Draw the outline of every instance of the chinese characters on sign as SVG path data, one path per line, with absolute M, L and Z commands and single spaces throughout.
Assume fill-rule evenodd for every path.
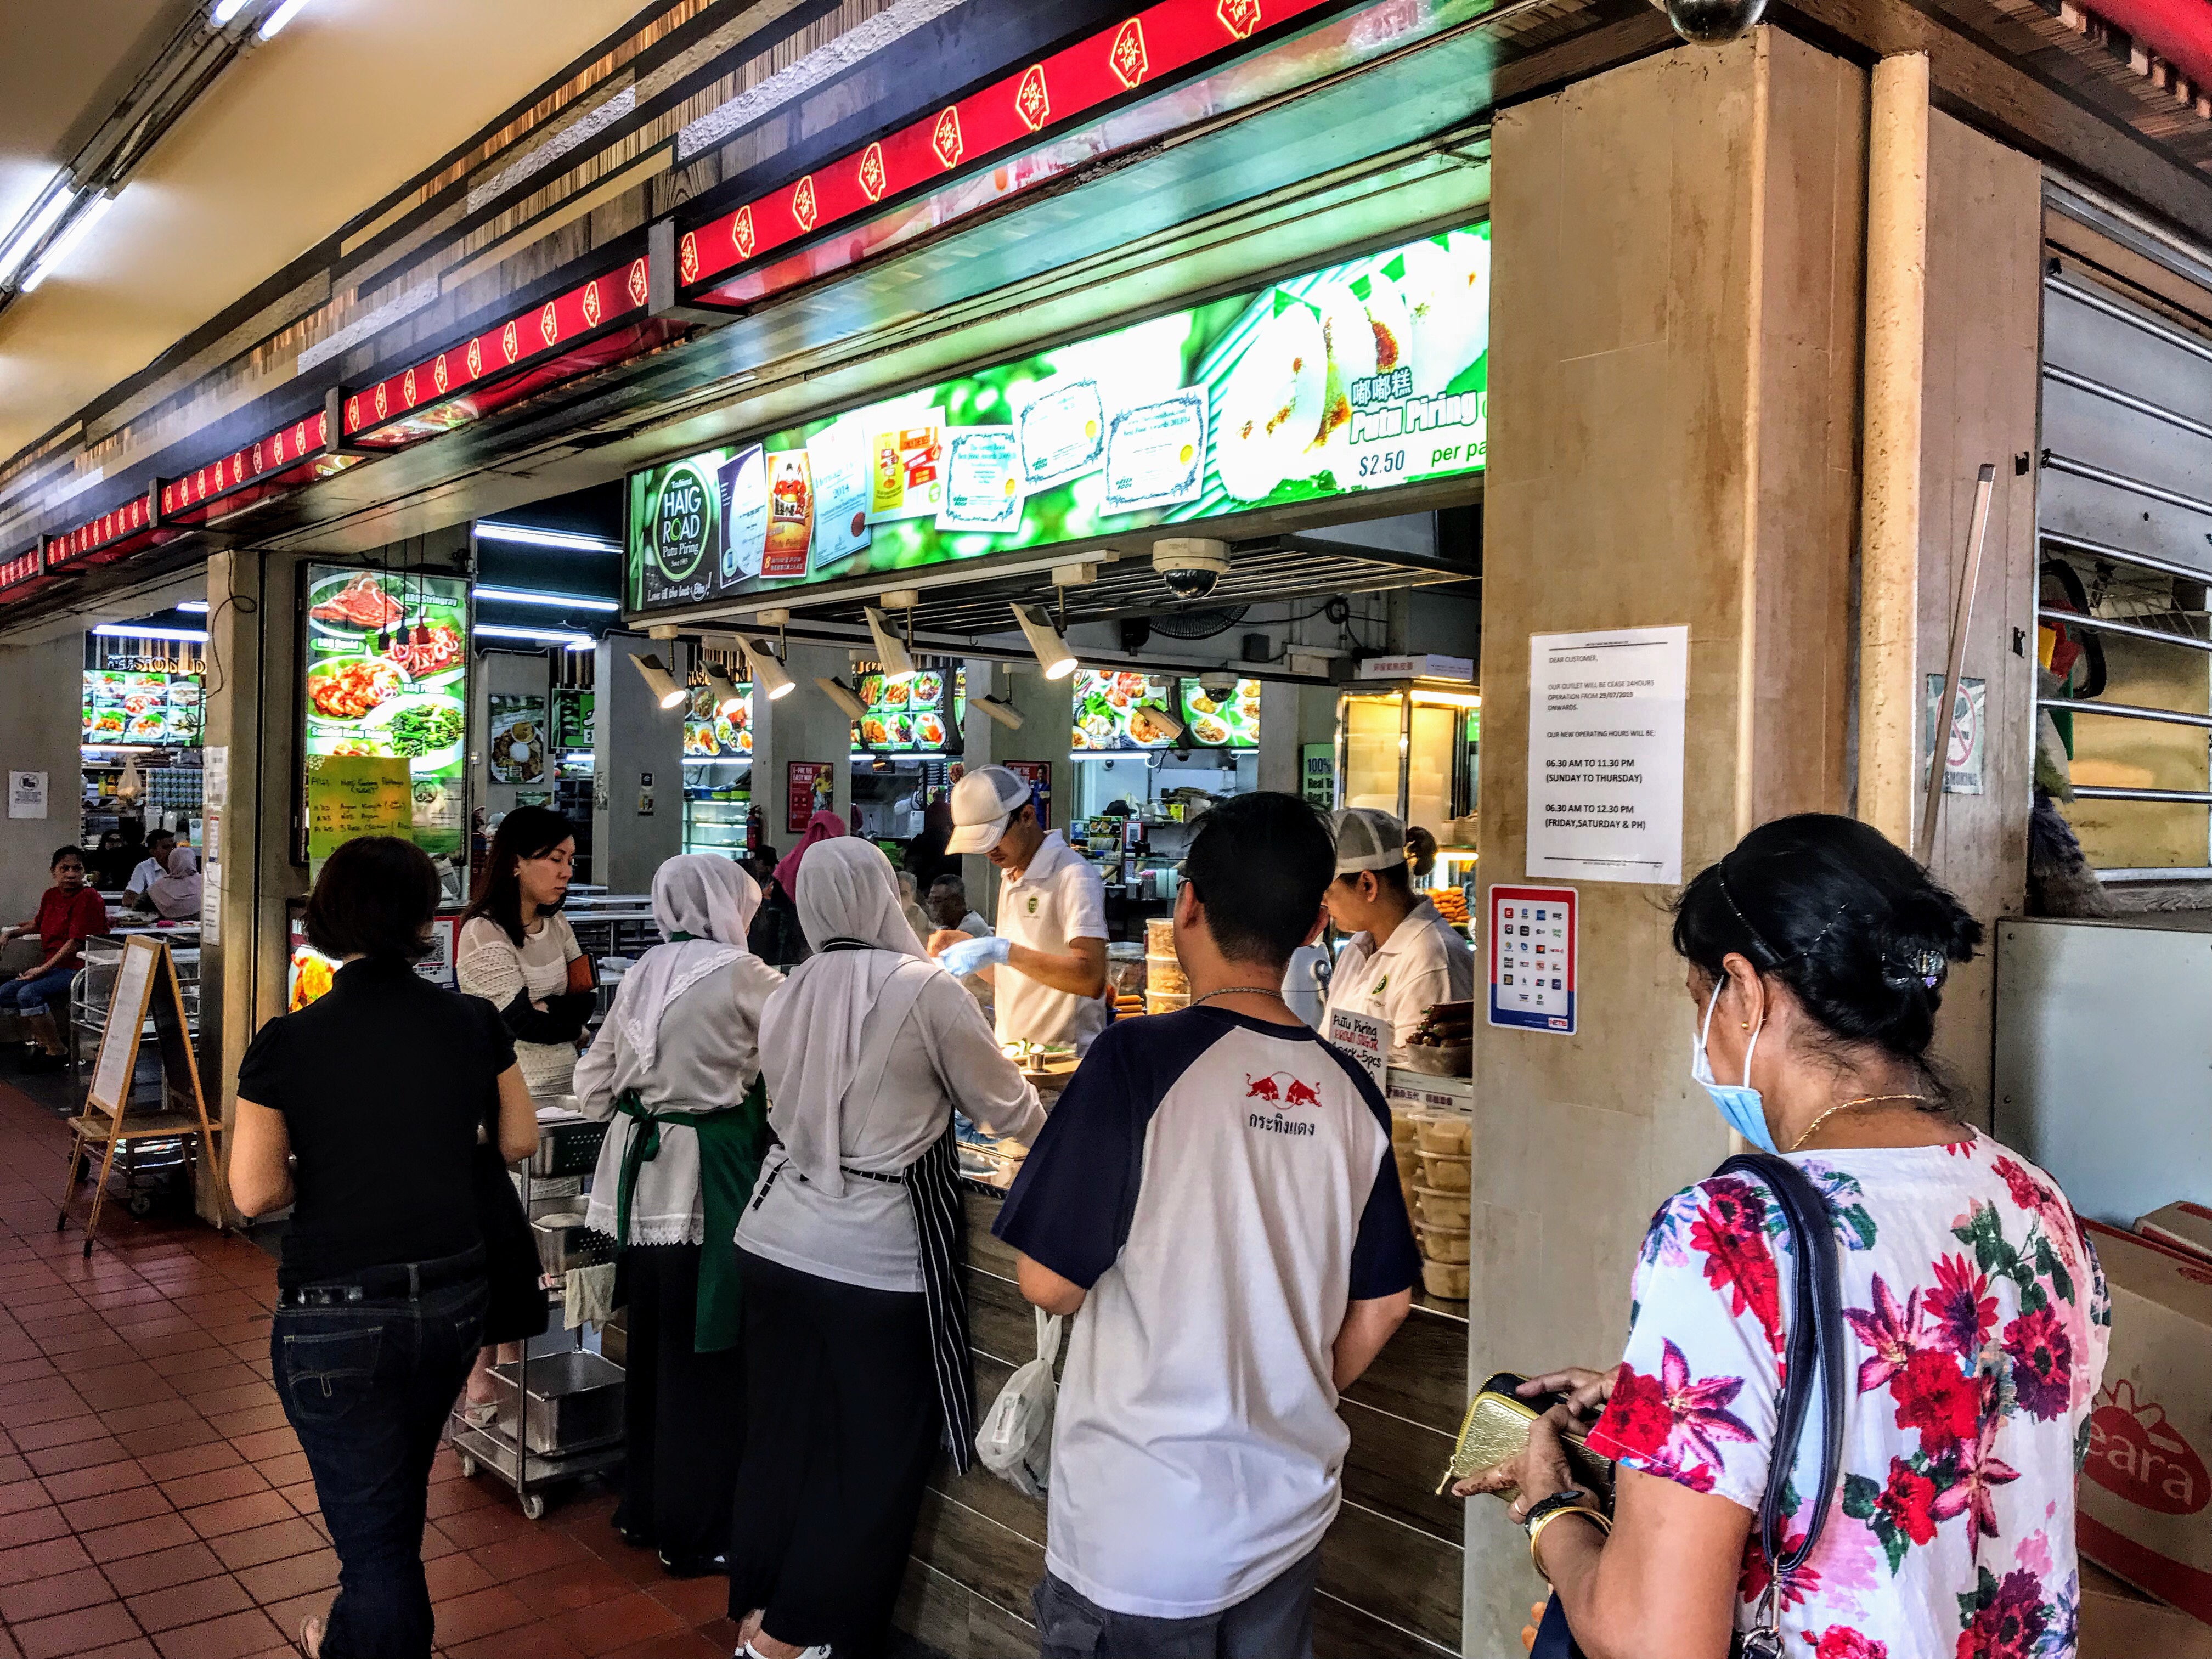
M 1527 872 L 1529 876 L 1671 884 L 1680 880 L 1687 628 L 1674 626 L 1577 634 L 1530 636 Z

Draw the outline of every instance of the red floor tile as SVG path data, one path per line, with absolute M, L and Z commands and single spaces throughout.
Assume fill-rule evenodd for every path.
M 86 1412 L 81 1401 L 66 1413 L 44 1416 L 34 1421 L 24 1417 L 9 1416 L 11 1440 L 19 1450 L 27 1455 L 91 1439 L 111 1437 L 115 1431 L 100 1417 Z
M 188 1510 L 186 1516 L 202 1538 L 212 1538 L 295 1519 L 295 1513 L 287 1501 L 264 1485 L 260 1490 Z
M 138 1461 L 149 1477 L 157 1481 L 166 1481 L 227 1467 L 240 1465 L 244 1460 L 225 1442 L 216 1439 L 205 1443 L 143 1455 Z
M 584 1565 L 556 1567 L 512 1583 L 509 1587 L 527 1605 L 550 1618 L 632 1594 L 636 1586 L 596 1559 Z M 722 1601 L 726 1601 L 726 1585 Z
M 295 1451 L 277 1457 L 259 1461 L 252 1466 L 270 1486 L 281 1489 L 311 1479 L 311 1471 L 304 1453 Z
M 498 1632 L 448 1649 L 450 1659 L 581 1659 L 581 1652 L 556 1623 L 542 1621 L 509 1630 Z
M 494 1586 L 498 1581 L 469 1553 L 458 1552 L 425 1562 L 426 1578 L 433 1601 L 447 1602 Z
M 473 1550 L 532 1531 L 535 1524 L 525 1519 L 517 1509 L 509 1506 L 509 1502 L 491 1504 L 439 1518 L 440 1530 L 460 1547 Z
M 210 1547 L 233 1571 L 276 1560 L 312 1553 L 327 1547 L 328 1540 L 307 1520 L 295 1516 L 274 1524 L 222 1535 L 211 1540 Z
M 605 1656 L 603 1659 L 727 1659 L 728 1650 L 696 1631 L 681 1630 L 659 1635 Z
M 289 1425 L 282 1405 L 267 1384 L 259 1385 L 263 1402 L 233 1410 L 216 1411 L 210 1397 L 197 1401 L 217 1431 L 231 1440 L 280 1429 L 289 1432 Z
M 43 1507 L 50 1501 L 48 1493 L 40 1481 L 35 1479 L 25 1478 L 0 1487 L 0 1516 L 10 1515 L 24 1510 Z
M 313 1591 L 325 1591 L 337 1585 L 340 1568 L 335 1552 L 326 1549 L 243 1569 L 235 1575 L 258 1603 L 266 1606 Z
M 493 1586 L 445 1603 L 436 1609 L 435 1642 L 448 1650 L 459 1644 L 501 1630 L 533 1622 L 533 1614 L 509 1589 Z
M 82 1535 L 82 1543 L 95 1561 L 103 1563 L 171 1548 L 193 1541 L 195 1534 L 182 1516 L 171 1513 Z
M 122 1603 L 112 1602 L 17 1626 L 10 1632 L 25 1659 L 60 1659 L 60 1656 L 81 1654 L 139 1637 L 141 1632 Z
M 299 1449 L 298 1440 L 289 1425 L 231 1437 L 231 1443 L 247 1462 L 257 1462 L 295 1452 Z
M 0 1551 L 23 1544 L 33 1543 L 66 1534 L 70 1530 L 58 1507 L 47 1507 L 27 1510 L 0 1517 Z
M 140 1636 L 75 1656 L 75 1659 L 158 1659 L 158 1654 L 150 1641 Z
M 720 1576 L 682 1580 L 671 1578 L 648 1588 L 647 1593 L 690 1626 L 699 1626 L 726 1614 L 729 1602 L 728 1582 Z
M 74 1535 L 65 1535 L 0 1552 L 0 1585 L 9 1585 L 66 1572 L 90 1565 L 90 1559 Z
M 103 1571 L 120 1595 L 129 1597 L 221 1574 L 225 1567 L 204 1542 L 195 1541 L 106 1563 Z
M 141 1467 L 133 1460 L 125 1460 L 45 1476 L 40 1482 L 55 1503 L 69 1504 L 84 1498 L 119 1492 L 145 1484 L 146 1478 Z
M 171 1504 L 180 1510 L 191 1510 L 198 1506 L 270 1491 L 270 1484 L 252 1467 L 242 1464 L 191 1474 L 161 1483 L 160 1489 Z
M 627 1595 L 568 1613 L 562 1620 L 562 1632 L 590 1659 L 614 1652 L 646 1638 L 688 1629 L 687 1624 L 674 1613 L 642 1592 L 634 1591 Z
M 593 1559 L 583 1545 L 560 1532 L 538 1528 L 470 1551 L 471 1557 L 488 1571 L 495 1583 L 510 1583 L 552 1567 L 584 1563 Z
M 155 1644 L 165 1659 L 241 1659 L 275 1648 L 281 1648 L 287 1639 L 283 1632 L 259 1609 L 251 1609 L 193 1624 L 154 1636 Z
M 0 1620 L 13 1626 L 113 1601 L 117 1596 L 99 1570 L 88 1565 L 75 1571 L 0 1589 Z
M 154 1635 L 188 1625 L 210 1621 L 253 1607 L 257 1601 L 237 1579 L 226 1575 L 200 1579 L 130 1599 L 125 1604 L 145 1632 Z
M 55 1474 L 127 1458 L 132 1454 L 118 1440 L 103 1437 L 24 1453 L 29 1464 L 40 1474 Z

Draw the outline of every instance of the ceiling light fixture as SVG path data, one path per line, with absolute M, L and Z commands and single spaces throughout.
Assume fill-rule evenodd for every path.
M 258 38 L 264 42 L 273 39 L 306 7 L 308 0 L 284 0 L 266 16 L 258 30 Z
M 206 600 L 186 600 L 179 602 L 173 608 L 179 612 L 198 614 L 206 614 L 210 607 Z
M 1010 606 L 1039 664 L 1045 678 L 1054 682 L 1066 678 L 1074 672 L 1079 664 L 1062 635 L 1040 608 L 1014 604 Z
M 717 715 L 726 717 L 735 714 L 746 702 L 746 694 L 740 690 L 721 663 L 711 661 L 705 667 L 706 684 L 713 697 L 714 711 Z
M 1135 735 L 1136 716 L 1142 714 L 1152 727 L 1164 733 L 1166 740 L 1171 744 L 1179 744 L 1184 736 L 1186 729 L 1184 722 L 1157 704 L 1139 703 L 1131 708 L 1129 720 L 1132 735 Z
M 864 615 L 875 647 L 878 659 L 884 678 L 889 681 L 902 681 L 910 678 L 915 672 L 915 663 L 908 651 L 889 626 L 889 619 L 884 611 L 871 606 L 864 608 Z
M 687 702 L 687 692 L 672 676 L 657 654 L 641 654 L 632 653 L 629 657 L 663 710 L 673 709 Z
M 545 592 L 478 586 L 473 590 L 477 598 L 507 603 L 599 612 L 618 612 L 621 609 L 620 602 L 599 598 Z
M 838 678 L 817 677 L 814 683 L 827 698 L 852 720 L 858 721 L 866 714 L 866 707 L 853 690 Z
M 33 292 L 58 264 L 62 263 L 105 215 L 117 198 L 111 195 L 101 195 L 94 199 L 69 225 L 23 277 L 19 286 L 21 292 Z
M 569 630 L 555 630 L 478 623 L 474 629 L 477 636 L 557 644 L 572 650 L 592 649 L 595 642 L 589 636 Z
M 0 248 L 0 283 L 12 276 L 76 198 L 76 191 L 63 180 L 67 174 L 58 174 L 53 189 L 45 202 Z
M 763 690 L 770 702 L 782 700 L 796 688 L 782 662 L 764 640 L 742 641 L 751 670 L 755 684 Z
M 210 14 L 210 26 L 219 30 L 228 25 L 248 3 L 248 0 L 216 0 Z
M 473 530 L 479 539 L 574 550 L 600 552 L 620 552 L 619 544 L 609 538 L 586 533 L 568 532 L 483 520 L 476 523 Z
M 985 694 L 970 700 L 970 706 L 980 710 L 994 721 L 1009 731 L 1018 731 L 1024 722 L 1024 716 L 1010 703 L 992 694 Z

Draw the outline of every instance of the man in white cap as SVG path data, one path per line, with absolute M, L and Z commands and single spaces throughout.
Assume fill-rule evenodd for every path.
M 1070 1043 L 1082 1054 L 1107 1024 L 1103 883 L 1088 860 L 1068 847 L 1060 833 L 1042 828 L 1026 782 L 1004 766 L 987 766 L 966 773 L 951 792 L 954 828 L 946 848 L 948 854 L 984 854 L 1000 872 L 996 936 L 973 939 L 941 932 L 931 937 L 932 953 L 956 975 L 1003 967 L 1006 971 L 992 973 L 997 1036 L 1000 1042 Z
M 1323 894 L 1334 926 L 1353 935 L 1342 948 L 1329 982 L 1323 1036 L 1340 1010 L 1375 1018 L 1383 1025 L 1390 1065 L 1405 1065 L 1407 1044 L 1434 1004 L 1472 998 L 1474 987 L 1473 950 L 1411 886 L 1405 825 L 1390 813 L 1355 807 L 1337 812 L 1331 820 L 1336 840 L 1335 878 Z

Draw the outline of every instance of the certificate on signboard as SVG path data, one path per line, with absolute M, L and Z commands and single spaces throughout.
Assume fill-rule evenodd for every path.
M 1331 1012 L 1328 1040 L 1356 1058 L 1379 1090 L 1386 1087 L 1387 1049 L 1382 1022 L 1374 1017 L 1340 1008 Z
M 1527 870 L 1528 876 L 1671 884 L 1680 880 L 1687 627 L 1670 626 L 1573 634 L 1531 635 Z
M 1497 884 L 1490 890 L 1489 1024 L 1572 1036 L 1577 1030 L 1577 891 L 1571 888 Z
M 1025 499 L 1019 446 L 1012 427 L 980 427 L 953 431 L 946 444 L 945 485 L 936 522 L 938 530 L 963 532 L 1008 532 L 1019 526 Z

